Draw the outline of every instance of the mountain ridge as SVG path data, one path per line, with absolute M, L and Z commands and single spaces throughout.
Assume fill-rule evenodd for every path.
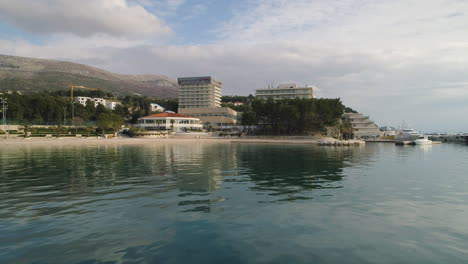
M 146 96 L 166 98 L 176 98 L 177 90 L 177 83 L 175 79 L 162 75 L 155 75 L 147 74 L 137 75 L 113 73 L 106 70 L 84 64 L 58 60 L 32 58 L 7 55 L 0 54 L 0 90 L 15 90 L 24 92 L 31 91 L 53 91 L 66 89 L 69 84 L 81 85 L 98 89 L 118 95 L 140 94 Z

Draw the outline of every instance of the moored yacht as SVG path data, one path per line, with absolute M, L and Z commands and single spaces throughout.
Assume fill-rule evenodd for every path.
M 397 133 L 395 137 L 395 140 L 400 141 L 413 141 L 421 137 L 421 136 L 419 133 L 412 129 L 400 129 Z
M 420 136 L 418 139 L 414 140 L 414 143 L 417 145 L 428 145 L 432 144 L 432 141 L 427 138 L 429 137 L 425 136 Z

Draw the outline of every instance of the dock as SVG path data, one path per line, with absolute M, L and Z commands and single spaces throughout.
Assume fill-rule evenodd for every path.
M 415 145 L 415 142 L 413 141 L 395 141 L 395 144 L 398 145 Z

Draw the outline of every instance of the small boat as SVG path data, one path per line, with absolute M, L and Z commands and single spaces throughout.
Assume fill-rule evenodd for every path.
M 432 141 L 427 138 L 429 137 L 425 136 L 422 136 L 417 139 L 413 142 L 417 145 L 428 145 L 432 144 Z

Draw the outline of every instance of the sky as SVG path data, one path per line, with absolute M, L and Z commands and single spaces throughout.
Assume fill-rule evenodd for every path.
M 243 95 L 254 94 L 255 90 L 283 83 L 293 83 L 316 86 L 316 97 L 341 98 L 344 104 L 369 116 L 380 126 L 391 125 L 396 127 L 404 123 L 423 132 L 468 132 L 468 0 L 224 0 L 0 0 L 0 54 L 64 60 L 82 63 L 119 73 L 140 74 L 159 74 L 173 77 L 209 75 L 223 81 L 223 95 Z

